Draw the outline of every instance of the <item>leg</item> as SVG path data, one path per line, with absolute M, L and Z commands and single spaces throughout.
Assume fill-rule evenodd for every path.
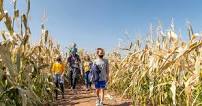
M 64 84 L 62 83 L 60 83 L 60 88 L 62 92 L 62 97 L 64 100 Z
M 96 88 L 95 92 L 97 97 L 96 103 L 96 106 L 100 106 L 100 82 L 98 81 L 99 82 L 95 82 L 95 90 Z
M 73 86 L 73 73 L 71 69 L 70 70 L 69 77 L 71 89 Z
M 96 95 L 97 97 L 96 102 L 96 106 L 100 106 L 100 98 L 99 93 L 100 95 L 100 89 L 97 89 L 96 87 Z
M 78 69 L 76 67 L 73 71 L 73 89 L 77 88 L 76 87 L 77 81 L 77 73 Z
M 100 98 L 99 93 L 100 93 L 100 89 L 96 89 L 96 94 L 97 98 Z
M 101 94 L 101 98 L 100 105 L 103 106 L 104 96 L 104 90 L 106 86 L 106 81 L 100 81 L 100 86 L 101 90 L 100 88 Z
M 59 80 L 60 88 L 61 92 L 62 90 L 62 98 L 64 98 L 64 79 L 61 75 L 60 77 L 60 82 Z
M 101 95 L 101 103 L 103 103 L 104 99 L 104 89 L 100 89 Z
M 87 74 L 87 88 L 89 91 L 90 85 L 89 74 L 90 72 L 89 71 L 85 74 Z
M 56 76 L 55 75 L 55 80 L 56 90 L 55 88 L 56 100 L 58 96 L 58 90 L 57 90 L 59 87 L 58 81 L 58 77 Z
M 86 89 L 88 89 L 88 77 L 87 72 L 85 72 L 84 77 L 85 77 L 85 81 Z
M 76 89 L 77 79 L 75 76 L 73 79 L 73 89 Z
M 89 83 L 89 87 L 91 90 L 91 87 L 92 83 L 90 81 Z

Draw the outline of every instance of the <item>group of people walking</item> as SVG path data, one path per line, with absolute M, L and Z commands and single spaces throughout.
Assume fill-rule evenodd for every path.
M 100 48 L 97 48 L 96 53 L 97 56 L 95 60 L 91 61 L 91 59 L 89 55 L 87 53 L 84 57 L 82 61 L 80 57 L 77 53 L 77 51 L 76 44 L 74 44 L 70 51 L 69 57 L 67 59 L 67 64 L 69 69 L 67 69 L 70 85 L 72 90 L 74 94 L 77 94 L 76 88 L 76 84 L 77 85 L 80 74 L 85 81 L 86 91 L 90 91 L 91 86 L 92 84 L 95 85 L 95 93 L 97 97 L 96 104 L 96 106 L 103 106 L 104 96 L 104 91 L 109 78 L 109 67 L 108 60 L 104 58 L 105 53 L 104 49 Z M 52 65 L 52 69 L 51 69 L 54 82 L 57 88 L 61 88 L 60 89 L 62 93 L 62 98 L 64 98 L 64 79 L 65 69 L 65 65 L 62 61 L 62 57 L 60 55 L 56 60 L 54 64 Z M 56 100 L 58 97 L 58 90 L 55 90 L 56 96 Z

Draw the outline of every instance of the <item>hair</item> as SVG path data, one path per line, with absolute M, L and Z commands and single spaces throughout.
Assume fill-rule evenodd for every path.
M 102 48 L 97 48 L 96 52 L 98 56 L 99 52 L 100 51 L 104 52 L 104 49 Z
M 2 68 L 3 71 L 7 69 L 6 68 L 4 65 Z
M 90 61 L 90 56 L 89 55 L 85 55 L 84 58 L 85 61 Z
M 62 62 L 62 60 L 60 56 L 58 57 L 57 57 L 56 61 L 58 62 Z

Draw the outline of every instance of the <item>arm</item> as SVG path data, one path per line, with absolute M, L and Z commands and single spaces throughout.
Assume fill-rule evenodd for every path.
M 62 67 L 61 71 L 62 69 L 62 76 L 64 76 L 65 70 L 65 65 L 63 63 L 61 69 Z
M 80 68 L 80 72 L 83 77 L 83 63 L 82 63 L 79 55 L 77 55 L 77 60 Z
M 81 75 L 83 76 L 84 65 L 82 61 L 81 64 L 81 68 L 80 66 Z
M 70 55 L 67 59 L 67 64 L 70 64 L 71 59 L 70 61 Z
M 52 65 L 51 73 L 53 76 L 55 69 L 55 64 Z
M 71 57 L 70 55 L 67 59 L 67 64 L 69 67 L 70 69 L 71 67 L 70 68 L 71 64 Z
M 106 67 L 107 79 L 107 83 L 109 79 L 109 66 L 108 59 L 106 63 Z

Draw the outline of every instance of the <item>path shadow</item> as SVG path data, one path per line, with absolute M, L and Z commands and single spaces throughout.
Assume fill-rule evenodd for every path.
M 113 105 L 108 104 L 104 104 L 104 106 L 132 106 L 131 103 L 132 102 L 124 102 L 124 103 Z
M 91 96 L 85 95 L 87 96 L 81 96 L 77 97 L 79 96 L 75 97 L 75 101 L 76 100 L 82 99 L 93 98 L 97 96 Z
M 70 99 L 66 98 L 64 99 L 60 99 L 54 102 L 53 105 L 50 106 L 73 106 L 77 104 L 79 104 L 79 102 L 72 102 Z

